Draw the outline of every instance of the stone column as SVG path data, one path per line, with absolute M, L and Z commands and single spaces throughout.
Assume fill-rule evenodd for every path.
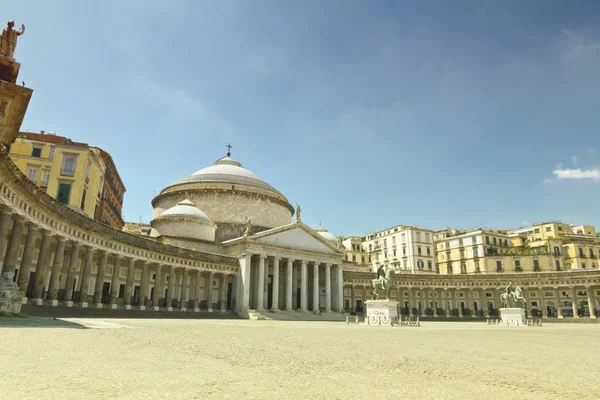
M 555 290 L 556 306 L 557 318 L 563 318 L 561 305 L 559 288 L 557 287 L 554 288 Z
M 331 306 L 331 263 L 330 265 L 329 263 L 325 265 L 325 312 L 330 312 L 332 311 Z
M 115 254 L 113 262 L 113 273 L 111 279 L 109 302 L 112 309 L 117 309 L 117 303 L 119 287 L 120 264 L 122 257 Z
M 264 309 L 268 309 L 268 285 L 269 265 L 269 259 L 265 257 L 265 269 L 263 277 L 264 282 L 263 285 L 263 307 Z
M 92 266 L 95 249 L 91 247 L 86 247 L 86 254 L 80 280 L 79 291 L 79 301 L 83 308 L 87 307 L 89 280 L 92 268 Z
M 264 283 L 265 267 L 265 263 L 266 255 L 260 255 L 259 260 L 258 279 L 257 300 L 256 311 L 260 311 L 264 309 Z
M 487 318 L 489 318 L 490 317 L 488 304 L 487 303 L 486 290 L 485 288 L 481 290 L 481 299 L 482 297 L 481 303 L 482 305 L 481 306 L 484 312 L 484 316 Z
M 29 225 L 22 258 L 17 281 L 20 290 L 26 293 L 29 281 L 30 272 L 35 246 L 39 231 L 38 227 L 34 225 Z
M 573 318 L 579 318 L 578 311 L 577 296 L 577 292 L 575 287 L 572 287 L 570 288 L 571 290 L 572 306 Z
M 219 300 L 220 312 L 225 312 L 227 307 L 227 287 L 226 287 L 228 283 L 227 280 L 227 275 L 224 273 L 222 273 L 220 279 L 220 285 Z
M 531 304 L 529 296 L 528 290 L 526 287 L 522 287 L 522 293 L 523 297 L 525 300 L 525 305 L 524 303 L 526 313 L 526 317 L 528 318 L 532 317 L 531 308 Z
M 589 310 L 590 318 L 594 319 L 596 318 L 595 311 L 595 298 L 593 290 L 595 290 L 590 286 L 586 286 L 586 290 L 588 305 Z
M 251 270 L 251 263 L 252 253 L 246 253 L 239 257 L 241 275 L 240 273 L 240 287 L 239 308 L 238 306 L 239 312 L 246 312 L 249 310 Z
M 13 224 L 12 229 L 7 247 L 6 254 L 4 261 L 3 266 L 0 272 L 14 272 L 17 267 L 17 263 L 18 257 L 20 251 L 21 239 L 23 231 L 25 224 L 25 219 L 17 215 L 13 215 Z
M 213 312 L 213 307 L 212 309 L 213 301 L 212 299 L 213 295 L 213 288 L 214 272 L 210 271 L 209 270 L 207 279 L 205 282 L 205 289 L 207 301 L 207 311 L 209 312 Z M 262 281 L 259 278 L 259 282 Z
M 48 231 L 42 231 L 42 239 L 40 247 L 40 251 L 38 257 L 35 278 L 32 296 L 38 305 L 43 305 L 43 289 L 47 274 L 47 270 L 49 265 L 51 253 L 50 247 L 53 235 Z
M 472 319 L 477 317 L 477 313 L 475 309 L 475 303 L 474 294 L 474 290 L 472 289 L 467 289 L 467 294 L 469 301 L 469 305 Z
M 233 292 L 231 298 L 231 308 L 232 312 L 237 310 L 237 302 L 239 290 L 239 283 L 240 279 L 238 274 L 232 274 L 232 286 Z
M 164 277 L 161 264 L 156 264 L 156 269 L 154 286 L 153 307 L 154 311 L 159 311 L 161 302 L 161 299 L 164 294 Z
M 293 290 L 293 264 L 294 260 L 289 258 L 287 262 L 286 279 L 286 311 L 293 311 L 293 299 L 292 294 Z
M 337 290 L 338 312 L 343 313 L 344 311 L 344 287 L 343 274 L 343 270 L 341 265 L 338 265 L 336 269 L 338 274 L 337 279 Z
M 65 248 L 65 237 L 57 237 L 57 242 L 51 275 L 47 296 L 47 298 L 51 303 L 52 306 L 56 306 L 58 304 L 57 295 L 58 297 L 59 282 L 61 274 L 63 267 Z
M 438 317 L 438 313 L 437 312 L 439 301 L 439 297 L 435 297 L 440 295 L 438 290 L 434 288 L 433 290 L 432 288 L 432 307 L 433 317 L 436 318 Z
M 426 310 L 428 305 L 427 302 L 426 292 L 424 288 L 422 288 L 420 292 L 421 296 L 421 317 L 425 317 L 426 315 Z
M 298 279 L 299 281 L 298 276 L 300 272 L 298 266 L 293 266 L 292 271 L 293 269 L 292 290 L 293 295 L 292 298 L 292 304 L 293 309 L 297 311 L 300 309 L 300 305 L 298 302 Z
M 444 297 L 444 306 L 446 317 L 447 318 L 449 318 L 451 316 L 451 312 L 450 307 L 451 309 L 450 294 L 450 290 L 449 292 L 448 288 L 444 288 L 443 292 L 445 296 Z
M 355 287 L 353 283 L 350 288 L 351 290 L 351 307 L 350 312 L 355 313 L 356 311 L 356 304 Z
M 458 310 L 458 314 L 459 318 L 463 318 L 463 313 L 462 308 L 460 303 L 461 303 L 459 291 L 459 289 L 455 289 L 455 301 L 456 307 Z
M 8 246 L 9 236 L 8 232 L 10 227 L 12 214 L 10 209 L 5 206 L 0 206 L 0 274 L 3 270 L 3 266 L 5 258 L 5 252 Z
M 124 304 L 126 309 L 131 309 L 133 292 L 134 287 L 135 269 L 136 260 L 132 258 L 129 261 L 128 270 L 124 294 Z
M 279 311 L 279 270 L 280 258 L 275 256 L 273 263 L 273 270 L 272 301 L 272 311 Z
M 367 314 L 366 313 L 366 306 L 367 286 L 363 285 L 362 288 L 362 301 L 363 313 Z
M 201 284 L 201 272 L 197 271 L 195 278 L 194 303 L 193 301 L 194 310 L 195 312 L 199 312 L 199 307 L 201 299 L 200 295 L 201 287 L 200 282 Z
M 408 298 L 409 312 L 409 316 L 412 317 L 413 315 L 413 296 L 414 298 L 413 292 L 411 287 L 409 287 L 408 290 Z
M 172 265 L 169 266 L 168 284 L 166 301 L 166 305 L 167 311 L 171 311 L 173 310 L 172 306 L 173 300 L 174 286 L 176 278 L 175 271 L 175 267 Z
M 182 279 L 179 294 L 179 307 L 181 311 L 186 311 L 187 309 L 187 297 L 188 275 L 189 271 L 188 268 L 183 267 Z
M 106 265 L 108 254 L 106 251 L 101 251 L 99 260 L 98 265 L 96 281 L 94 296 L 93 301 L 97 308 L 102 308 L 102 296 L 104 281 L 105 277 Z
M 140 283 L 139 300 L 138 306 L 140 307 L 140 310 L 145 310 L 147 300 L 149 281 L 148 277 L 149 273 L 148 268 L 148 263 L 146 260 L 142 260 L 142 264 L 141 268 L 142 270 Z
M 544 292 L 543 287 L 539 287 L 538 290 L 540 301 L 540 306 L 542 317 L 543 318 L 548 318 L 546 305 L 545 302 Z
M 70 259 L 69 263 L 66 277 L 65 286 L 64 301 L 66 301 L 68 307 L 71 307 L 73 302 L 73 293 L 75 280 L 75 276 L 79 260 L 80 243 L 73 241 L 71 243 L 71 250 Z
M 307 265 L 306 261 L 302 260 L 301 263 L 301 300 L 300 311 L 307 311 L 308 307 L 308 282 L 307 269 Z
M 320 311 L 319 300 L 320 300 L 319 277 L 319 263 L 315 262 L 313 266 L 313 313 L 319 313 Z

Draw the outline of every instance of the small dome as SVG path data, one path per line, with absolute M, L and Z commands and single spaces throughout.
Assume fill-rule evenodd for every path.
M 327 230 L 327 229 L 320 225 L 315 229 L 316 232 L 328 241 L 332 243 L 333 244 L 337 245 L 337 242 L 338 238 Z
M 168 209 L 161 214 L 158 218 L 173 217 L 186 217 L 195 219 L 203 221 L 209 224 L 213 224 L 209 217 L 202 211 L 196 207 L 194 203 L 186 199 L 178 203 L 173 207 Z
M 196 240 L 201 240 L 214 242 L 215 238 L 216 226 L 205 213 L 200 210 L 190 201 L 186 199 L 178 203 L 165 211 L 160 215 L 154 218 L 151 222 L 152 229 L 157 232 L 158 236 L 163 236 Z

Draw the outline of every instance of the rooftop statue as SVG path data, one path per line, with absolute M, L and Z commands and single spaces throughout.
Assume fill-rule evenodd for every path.
M 17 37 L 21 35 L 25 32 L 25 27 L 22 23 L 21 27 L 21 31 L 17 31 L 13 29 L 15 24 L 13 20 L 7 23 L 7 27 L 2 31 L 2 35 L 0 39 L 0 54 L 10 58 L 14 58 L 14 52 L 17 45 Z
M 296 213 L 296 219 L 295 217 L 296 222 L 300 222 L 301 220 L 301 208 L 299 204 L 297 202 Z
M 246 228 L 243 234 L 243 237 L 247 237 L 247 236 L 252 234 L 252 224 L 250 218 L 246 217 Z

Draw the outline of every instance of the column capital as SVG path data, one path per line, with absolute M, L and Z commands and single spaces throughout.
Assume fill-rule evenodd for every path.
M 259 255 L 260 259 L 264 260 L 267 259 L 268 256 L 264 254 L 261 254 Z
M 238 254 L 238 259 L 242 259 L 248 257 L 252 257 L 253 255 L 253 253 L 248 252 L 244 252 L 246 253 L 243 253 L 239 255 Z
M 313 261 L 313 265 L 314 264 L 317 266 L 321 264 L 321 262 L 319 261 Z
M 24 223 L 27 221 L 24 217 L 18 214 L 14 213 L 13 215 L 12 213 L 12 218 L 15 222 L 19 222 Z
M 296 260 L 292 258 L 288 258 L 288 261 L 292 263 L 293 264 Z
M 39 231 L 42 229 L 39 226 L 31 222 L 25 221 L 23 218 L 23 222 L 24 220 L 29 231 L 30 230 L 34 230 Z M 20 222 L 16 220 L 15 220 L 15 222 Z
M 57 242 L 66 242 L 67 239 L 64 236 L 56 235 L 56 238 Z
M 326 267 L 331 267 L 334 266 L 330 263 L 325 263 Z
M 281 257 L 279 256 L 274 256 L 273 259 L 279 261 L 281 260 Z

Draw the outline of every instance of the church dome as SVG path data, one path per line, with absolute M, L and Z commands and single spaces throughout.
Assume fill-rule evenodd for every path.
M 179 202 L 174 206 L 168 209 L 151 221 L 152 228 L 156 230 L 160 236 L 165 236 L 210 241 L 214 241 L 215 237 L 216 226 L 204 212 L 196 207 L 191 201 L 186 199 Z
M 269 190 L 281 195 L 281 193 L 267 183 L 262 180 L 252 172 L 242 167 L 242 164 L 230 157 L 226 156 L 216 161 L 210 166 L 202 169 L 185 178 L 178 180 L 166 188 L 178 185 L 196 182 L 220 182 L 225 183 L 240 184 L 258 187 Z
M 242 236 L 245 229 L 247 218 L 251 219 L 255 232 L 270 229 L 289 224 L 294 213 L 294 209 L 285 196 L 255 174 L 244 167 L 228 153 L 225 157 L 220 158 L 209 166 L 173 183 L 162 190 L 152 201 L 155 220 L 163 215 L 168 216 L 175 213 L 193 212 L 196 217 L 210 221 L 216 225 L 215 242 L 221 242 Z M 187 200 L 197 205 L 196 210 L 179 207 L 182 200 Z M 203 216 L 197 213 L 201 212 Z

